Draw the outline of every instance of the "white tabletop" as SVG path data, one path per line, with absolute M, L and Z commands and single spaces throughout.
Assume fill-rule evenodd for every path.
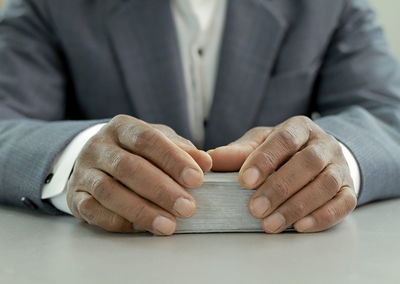
M 159 237 L 148 234 L 133 235 L 108 233 L 99 229 L 83 224 L 71 217 L 60 217 L 48 216 L 6 207 L 0 207 L 0 283 L 7 283 L 205 283 L 385 283 L 400 283 L 400 200 L 393 200 L 369 205 L 358 209 L 340 225 L 328 231 L 315 234 L 286 233 L 278 235 L 268 235 L 260 233 L 202 234 L 175 235 L 168 237 Z

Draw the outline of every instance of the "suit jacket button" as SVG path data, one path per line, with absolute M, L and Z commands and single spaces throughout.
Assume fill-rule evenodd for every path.
M 33 201 L 26 197 L 23 197 L 22 196 L 21 201 L 27 208 L 32 209 L 36 209 L 34 210 L 38 209 L 38 207 Z

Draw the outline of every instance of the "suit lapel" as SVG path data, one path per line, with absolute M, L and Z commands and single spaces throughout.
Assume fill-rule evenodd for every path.
M 224 35 L 220 55 L 219 69 L 218 74 L 213 105 L 210 113 L 208 125 L 206 131 L 206 141 L 205 148 L 212 148 L 229 143 L 243 135 L 247 130 L 253 126 L 265 88 L 268 83 L 269 77 L 285 34 L 287 24 L 282 13 L 285 9 L 280 6 L 287 2 L 280 0 L 229 0 Z
M 180 135 L 190 138 L 184 83 L 176 33 L 171 11 L 169 1 L 151 0 L 142 1 L 130 0 L 128 1 L 120 1 L 113 10 L 108 25 L 113 51 L 120 68 L 121 74 L 135 110 L 136 115 L 147 122 L 168 124 Z

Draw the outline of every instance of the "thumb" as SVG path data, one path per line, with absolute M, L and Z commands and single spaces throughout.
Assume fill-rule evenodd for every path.
M 212 160 L 212 171 L 239 171 L 241 167 L 247 158 L 258 146 L 262 144 L 271 132 L 273 128 L 269 127 L 257 127 L 252 129 L 245 133 L 242 137 L 235 141 L 225 146 L 222 146 L 215 149 L 209 150 L 207 153 L 211 156 Z

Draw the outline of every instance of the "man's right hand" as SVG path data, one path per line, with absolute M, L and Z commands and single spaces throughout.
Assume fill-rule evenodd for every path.
M 195 200 L 186 190 L 200 187 L 203 181 L 203 172 L 211 170 L 212 164 L 211 158 L 206 152 L 198 150 L 191 142 L 179 136 L 169 126 L 150 124 L 129 116 L 119 115 L 114 118 L 86 143 L 77 160 L 67 186 L 67 199 L 69 207 L 75 217 L 113 232 L 134 232 L 146 230 L 159 235 L 169 235 L 174 233 L 176 228 L 176 217 L 191 217 L 195 211 Z

